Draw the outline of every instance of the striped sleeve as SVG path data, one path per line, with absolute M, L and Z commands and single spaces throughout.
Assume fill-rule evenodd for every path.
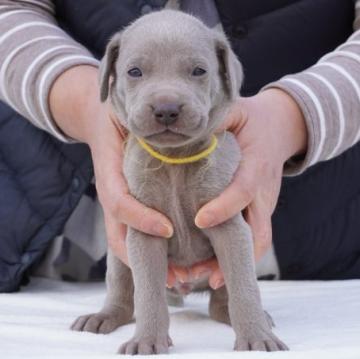
M 83 47 L 66 34 L 57 24 L 54 17 L 54 6 L 51 0 L 26 0 L 20 1 L 0 0 L 0 99 L 9 105 L 39 128 L 47 131 L 62 141 L 72 141 L 57 126 L 51 115 L 48 103 L 49 92 L 53 83 L 59 75 L 71 67 L 83 64 L 98 66 L 98 61 Z
M 303 112 L 308 132 L 308 146 L 305 158 L 300 161 L 289 161 L 285 167 L 284 175 L 297 175 L 313 164 L 333 158 L 360 141 L 360 6 L 360 0 L 356 4 L 357 17 L 354 23 L 354 33 L 345 43 L 332 52 L 320 59 L 318 63 L 306 70 L 297 74 L 286 76 L 278 81 L 267 85 L 264 89 L 273 87 L 282 89 L 294 98 Z

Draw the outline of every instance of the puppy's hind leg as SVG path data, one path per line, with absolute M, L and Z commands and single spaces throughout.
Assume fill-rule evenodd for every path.
M 209 310 L 209 314 L 212 319 L 226 324 L 231 325 L 229 314 L 228 303 L 228 296 L 227 291 L 225 286 L 224 286 L 216 290 L 211 290 L 210 295 Z
M 107 256 L 107 271 L 106 275 L 107 295 L 104 305 L 101 311 L 97 313 L 81 316 L 72 324 L 71 329 L 77 331 L 85 331 L 95 333 L 107 334 L 113 331 L 120 326 L 129 323 L 133 317 L 134 307 L 134 288 L 131 270 L 114 255 L 109 248 Z

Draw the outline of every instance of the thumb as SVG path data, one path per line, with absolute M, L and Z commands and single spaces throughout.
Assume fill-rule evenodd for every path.
M 256 162 L 249 155 L 248 158 L 244 159 L 240 167 L 237 171 L 231 184 L 217 197 L 200 208 L 195 219 L 195 224 L 200 228 L 205 228 L 214 226 L 224 222 L 240 212 L 251 203 L 255 195 L 258 184 L 258 180 Z

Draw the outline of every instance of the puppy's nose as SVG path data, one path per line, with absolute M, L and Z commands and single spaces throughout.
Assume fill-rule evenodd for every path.
M 180 105 L 176 103 L 161 103 L 154 106 L 153 105 L 154 111 L 154 115 L 157 122 L 163 125 L 167 126 L 172 124 L 177 121 L 180 111 Z

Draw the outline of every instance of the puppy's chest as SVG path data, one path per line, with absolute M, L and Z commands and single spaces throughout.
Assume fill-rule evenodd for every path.
M 174 228 L 174 235 L 169 241 L 168 253 L 170 260 L 180 265 L 186 266 L 213 256 L 213 250 L 208 239 L 201 229 L 196 227 L 194 221 L 196 213 L 206 203 L 221 193 L 230 182 L 238 165 L 239 157 L 239 150 L 236 143 L 219 139 L 220 147 L 207 159 L 192 164 L 178 165 L 161 164 L 158 160 L 152 158 L 135 144 L 129 148 L 125 161 L 124 169 L 131 193 L 142 203 L 163 213 L 172 221 Z M 228 152 L 231 148 L 232 153 Z
M 143 179 L 138 178 L 136 182 L 130 185 L 132 194 L 140 201 L 166 215 L 172 223 L 174 228 L 174 234 L 168 242 L 168 255 L 170 260 L 178 265 L 187 266 L 197 261 L 211 257 L 214 254 L 207 238 L 202 231 L 195 226 L 194 221 L 195 216 L 202 203 L 205 203 L 208 199 L 208 192 L 203 188 L 201 177 L 189 173 L 190 168 L 187 166 L 168 166 L 152 173 L 147 173 Z

